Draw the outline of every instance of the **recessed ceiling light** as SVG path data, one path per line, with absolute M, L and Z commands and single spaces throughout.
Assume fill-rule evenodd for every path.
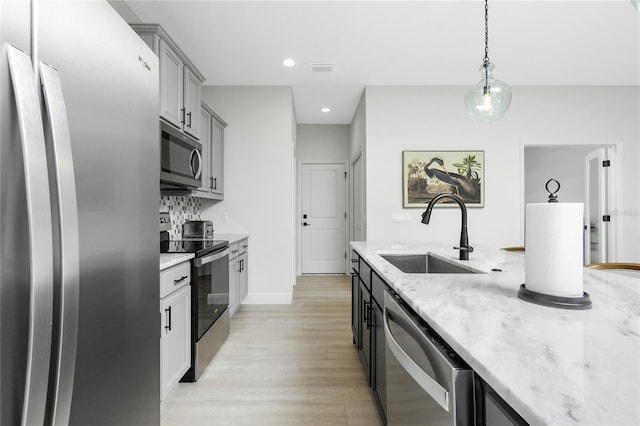
M 289 58 L 288 58 L 284 60 L 283 61 L 283 65 L 287 67 L 291 67 L 295 66 L 295 61 L 293 59 Z
M 321 109 L 321 112 L 326 113 L 330 112 L 332 110 L 330 109 L 331 108 L 325 107 Z

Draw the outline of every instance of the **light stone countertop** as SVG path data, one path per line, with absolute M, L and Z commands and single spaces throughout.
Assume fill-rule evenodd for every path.
M 161 253 L 160 256 L 160 263 L 159 261 L 160 270 L 166 269 L 170 267 L 191 259 L 195 257 L 193 253 Z
M 249 238 L 249 234 L 243 234 L 221 233 L 214 233 L 214 239 L 219 240 L 228 240 L 230 245 L 231 244 L 232 244 L 247 238 Z
M 423 244 L 352 242 L 352 246 L 387 283 L 510 405 L 531 425 L 591 425 L 640 426 L 640 278 L 584 268 L 584 291 L 590 294 L 594 306 L 589 310 L 564 310 L 536 305 L 517 298 L 518 287 L 525 281 L 524 254 L 504 251 L 492 248 L 475 247 L 469 261 L 458 261 L 458 252 L 452 249 L 453 244 Z M 487 273 L 479 274 L 405 274 L 380 257 L 380 253 L 424 253 L 428 252 Z M 491 268 L 500 268 L 503 272 L 491 272 Z

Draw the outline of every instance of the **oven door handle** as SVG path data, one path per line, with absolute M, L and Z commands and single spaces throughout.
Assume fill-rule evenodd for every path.
M 194 263 L 195 267 L 200 267 L 207 263 L 209 263 L 220 259 L 224 257 L 229 255 L 229 251 L 230 250 L 227 249 L 223 250 L 223 251 L 199 258 L 194 259 Z
M 389 325 L 389 309 L 385 305 L 383 314 L 384 322 L 384 329 L 387 345 L 399 363 L 423 390 L 441 406 L 445 410 L 449 413 L 449 392 L 445 389 L 435 380 L 414 362 L 411 358 L 402 348 L 393 335 Z

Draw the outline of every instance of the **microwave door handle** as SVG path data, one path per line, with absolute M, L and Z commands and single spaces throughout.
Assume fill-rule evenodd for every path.
M 60 76 L 56 69 L 44 63 L 40 63 L 40 74 L 51 137 L 47 141 L 52 156 L 57 183 L 58 207 L 58 215 L 60 227 L 60 270 L 61 268 L 59 343 L 57 358 L 58 363 L 53 392 L 53 425 L 65 425 L 69 423 L 75 368 L 78 327 L 79 297 L 79 245 L 77 203 L 74 169 L 70 134 L 66 108 Z
M 202 158 L 201 154 L 198 149 L 193 149 L 190 155 L 190 165 L 192 173 L 195 179 L 199 179 L 201 175 L 202 169 Z M 198 157 L 198 166 L 197 170 L 194 170 L 193 165 L 193 159 L 194 155 Z
M 399 363 L 423 390 L 441 406 L 445 410 L 449 413 L 449 392 L 442 387 L 439 383 L 430 376 L 412 360 L 410 356 L 404 351 L 393 335 L 389 325 L 389 309 L 385 305 L 383 315 L 384 331 L 387 343 L 389 348 Z
M 34 70 L 29 55 L 7 44 L 7 54 L 10 74 L 15 99 L 24 164 L 30 263 L 30 281 L 30 296 L 26 374 L 21 424 L 26 425 L 43 424 L 45 419 L 52 335 L 53 289 L 53 244 L 51 207 L 42 117 L 36 89 Z

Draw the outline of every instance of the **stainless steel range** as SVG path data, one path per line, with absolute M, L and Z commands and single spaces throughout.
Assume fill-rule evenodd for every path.
M 163 220 L 161 216 L 160 253 L 192 253 L 196 256 L 191 262 L 191 287 L 192 299 L 191 332 L 192 340 L 191 367 L 180 381 L 187 382 L 196 382 L 229 333 L 229 258 L 228 241 L 209 238 L 195 238 L 179 240 L 169 240 L 168 232 L 162 230 Z

